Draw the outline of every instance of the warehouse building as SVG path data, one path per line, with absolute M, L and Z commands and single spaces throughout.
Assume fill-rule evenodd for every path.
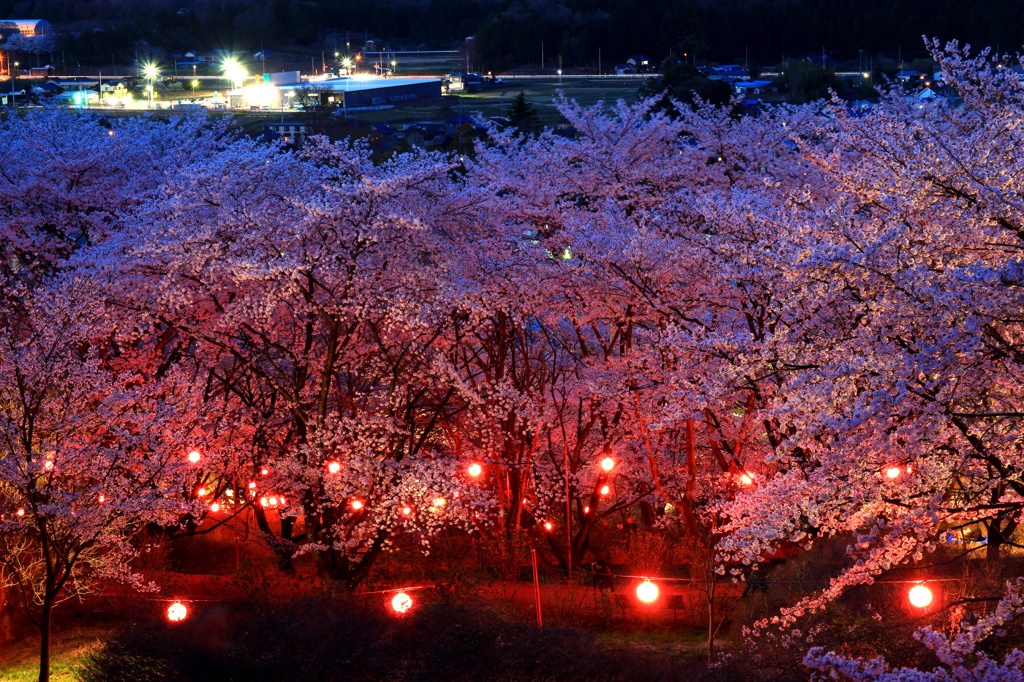
M 442 82 L 440 78 L 412 77 L 380 77 L 364 75 L 309 81 L 299 81 L 298 72 L 285 72 L 280 74 L 266 74 L 262 82 L 242 87 L 240 106 L 277 109 L 316 105 L 353 109 L 388 106 L 410 101 L 440 99 Z

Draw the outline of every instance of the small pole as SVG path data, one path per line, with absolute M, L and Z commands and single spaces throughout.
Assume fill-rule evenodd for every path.
M 538 569 L 536 549 L 531 549 L 532 562 L 535 593 L 536 610 L 538 627 L 541 632 L 543 632 L 542 614 L 540 593 Z

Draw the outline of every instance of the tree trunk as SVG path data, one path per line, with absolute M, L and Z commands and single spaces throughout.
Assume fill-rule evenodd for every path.
M 39 682 L 49 682 L 50 676 L 50 641 L 51 619 L 53 603 L 51 598 L 45 597 L 39 622 L 39 627 L 41 639 L 40 646 Z
M 986 563 L 990 569 L 995 570 L 998 568 L 1001 558 L 1001 548 L 1004 543 L 1004 537 L 1000 523 L 1000 519 L 996 518 L 986 523 L 987 531 L 987 538 L 985 554 Z

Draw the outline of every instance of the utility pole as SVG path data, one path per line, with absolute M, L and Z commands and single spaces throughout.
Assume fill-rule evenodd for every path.
M 541 70 L 543 70 L 545 61 L 544 58 L 544 43 L 545 42 L 541 41 Z
M 601 49 L 599 46 L 598 53 L 598 75 L 602 75 L 601 60 Z

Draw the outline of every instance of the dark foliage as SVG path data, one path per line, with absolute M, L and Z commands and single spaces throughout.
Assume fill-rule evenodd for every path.
M 514 125 L 521 134 L 531 134 L 540 130 L 542 126 L 542 122 L 535 106 L 526 99 L 524 92 L 520 92 L 513 100 L 508 116 L 512 125 Z
M 710 80 L 693 67 L 671 58 L 663 62 L 661 75 L 647 79 L 637 93 L 642 99 L 660 95 L 658 107 L 670 113 L 675 110 L 672 100 L 693 106 L 697 98 L 717 106 L 722 106 L 728 104 L 732 95 L 732 91 L 728 83 L 720 80 Z
M 151 47 L 169 51 L 286 49 L 296 45 L 317 50 L 360 49 L 366 36 L 383 40 L 393 47 L 454 47 L 476 33 L 476 48 L 485 71 L 539 63 L 543 41 L 547 67 L 552 68 L 561 55 L 565 68 L 596 65 L 599 48 L 606 66 L 641 52 L 660 59 L 671 51 L 704 61 L 731 60 L 745 53 L 767 65 L 826 52 L 831 59 L 850 60 L 902 49 L 904 57 L 923 56 L 922 34 L 957 39 L 977 45 L 999 45 L 1006 51 L 1019 50 L 1024 18 L 1018 3 L 965 3 L 960 0 L 831 0 L 589 0 L 397 0 L 252 0 L 248 2 L 85 0 L 77 2 L 0 0 L 0 17 L 29 13 L 75 31 L 56 48 L 67 52 L 68 63 L 109 64 L 113 55 L 120 62 Z
M 158 620 L 123 630 L 108 641 L 102 650 L 93 655 L 79 675 L 83 682 L 159 681 L 305 681 L 471 681 L 579 680 L 624 681 L 693 679 L 692 662 L 643 650 L 617 651 L 597 643 L 591 635 L 577 630 L 551 630 L 541 634 L 530 624 L 507 622 L 482 609 L 446 605 L 425 605 L 400 618 L 380 608 L 324 598 L 303 600 L 277 609 L 269 605 L 197 606 L 191 619 L 174 627 Z

